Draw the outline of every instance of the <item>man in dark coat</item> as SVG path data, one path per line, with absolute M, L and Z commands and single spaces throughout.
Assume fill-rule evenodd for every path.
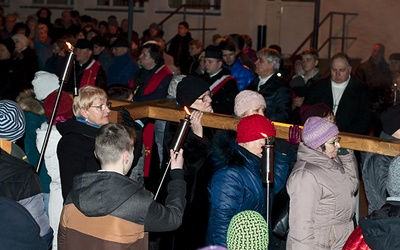
M 172 39 L 167 53 L 175 58 L 174 59 L 175 66 L 179 67 L 182 74 L 189 74 L 190 61 L 189 45 L 189 41 L 193 40 L 190 32 L 189 31 L 189 25 L 187 22 L 183 21 L 178 24 L 178 34 L 173 38 Z
M 205 55 L 205 69 L 206 73 L 201 76 L 209 83 L 212 96 L 212 107 L 215 113 L 231 115 L 234 113 L 234 100 L 238 92 L 237 80 L 232 76 L 230 70 L 223 67 L 222 52 L 217 46 L 211 45 L 206 48 Z
M 257 60 L 255 64 L 256 68 L 255 72 L 259 75 L 253 80 L 246 89 L 256 91 L 265 97 L 267 107 L 265 111 L 265 116 L 272 121 L 284 122 L 288 122 L 291 109 L 291 99 L 290 90 L 288 84 L 281 78 L 277 74 L 280 64 L 280 55 L 278 51 L 268 48 L 264 48 L 257 52 Z
M 331 77 L 320 80 L 311 85 L 305 98 L 303 105 L 319 103 L 324 103 L 331 107 L 336 118 L 336 122 L 338 127 L 341 132 L 345 132 L 366 135 L 369 133 L 371 122 L 371 111 L 370 109 L 371 101 L 368 87 L 350 75 L 351 72 L 350 59 L 345 53 L 339 53 L 331 58 Z

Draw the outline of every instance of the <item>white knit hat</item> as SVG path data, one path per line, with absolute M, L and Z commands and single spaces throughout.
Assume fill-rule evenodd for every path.
M 59 80 L 57 76 L 55 74 L 44 71 L 39 71 L 35 73 L 35 76 L 32 82 L 33 88 L 37 99 L 41 101 L 42 101 L 51 93 L 59 88 Z

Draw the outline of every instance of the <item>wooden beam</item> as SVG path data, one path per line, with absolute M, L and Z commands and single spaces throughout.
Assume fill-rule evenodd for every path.
M 177 122 L 184 118 L 185 113 L 183 109 L 178 107 L 174 101 L 167 99 L 149 102 L 137 103 L 125 101 L 119 101 L 111 100 L 113 107 L 124 106 L 130 113 L 134 119 L 149 118 Z M 392 156 L 397 156 L 400 152 L 400 143 L 393 140 L 388 140 L 375 137 L 365 136 L 341 132 L 339 135 L 341 138 L 340 144 L 344 148 Z M 202 121 L 203 126 L 221 129 L 232 130 L 236 130 L 239 119 L 231 116 L 219 114 L 204 113 Z M 278 122 L 274 122 L 277 132 L 277 138 L 288 139 L 289 127 L 292 125 Z M 109 118 L 111 122 L 121 122 L 122 120 L 118 113 L 116 108 L 112 108 Z

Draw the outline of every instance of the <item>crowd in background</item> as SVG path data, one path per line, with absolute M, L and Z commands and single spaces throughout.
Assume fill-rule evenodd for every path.
M 374 43 L 368 61 L 355 65 L 347 53 L 339 52 L 329 59 L 329 69 L 323 73 L 318 67 L 321 60 L 316 49 L 308 48 L 298 55 L 283 60 L 281 48 L 275 44 L 257 51 L 252 48 L 252 38 L 246 34 L 214 35 L 207 45 L 192 37 L 189 24 L 184 21 L 177 23 L 177 35 L 165 38 L 160 25 L 153 23 L 140 34 L 134 30 L 128 32 L 128 19 L 119 21 L 113 15 L 102 21 L 68 9 L 55 19 L 48 8 L 42 8 L 22 21 L 16 12 L 7 14 L 0 8 L 0 126 L 1 158 L 0 169 L 5 177 L 0 182 L 3 189 L 1 195 L 16 201 L 29 211 L 35 222 L 28 224 L 29 214 L 19 214 L 29 230 L 28 248 L 21 243 L 20 249 L 84 249 L 88 246 L 125 247 L 143 247 L 144 231 L 149 232 L 150 249 L 197 249 L 208 246 L 232 249 L 276 249 L 340 249 L 354 246 L 356 240 L 364 237 L 366 247 L 386 244 L 385 249 L 395 249 L 398 243 L 393 228 L 386 227 L 383 233 L 377 229 L 381 222 L 397 216 L 399 191 L 393 183 L 399 178 L 397 171 L 399 163 L 391 157 L 341 148 L 339 131 L 400 141 L 400 110 L 399 106 L 400 53 L 392 53 L 386 62 L 384 44 Z M 180 110 L 185 106 L 191 110 L 190 130 L 180 152 L 171 152 L 170 148 L 179 127 L 177 123 L 151 119 L 137 119 L 125 109 L 119 108 L 123 126 L 111 124 L 108 118 L 113 99 L 142 102 L 165 99 L 172 99 Z M 201 120 L 204 113 L 218 113 L 241 119 L 235 132 L 203 127 Z M 261 174 L 262 148 L 270 138 L 274 145 L 274 185 L 268 190 Z M 364 182 L 370 216 L 360 221 L 359 227 L 355 215 L 355 204 L 360 179 Z M 273 122 L 291 123 L 289 140 L 277 139 Z M 52 131 L 38 175 L 32 174 L 39 161 L 41 148 L 48 128 Z M 68 81 L 60 88 L 60 80 L 65 72 L 70 52 L 74 54 Z M 169 161 L 173 169 L 163 185 L 158 186 Z M 21 208 L 7 200 L 0 200 L 10 213 Z M 282 223 L 286 226 L 283 232 L 276 232 Z M 236 231 L 247 230 L 247 238 Z M 60 99 L 57 109 L 53 110 L 58 95 Z M 7 241 L 10 246 L 22 239 Z M 158 193 L 157 202 L 152 200 L 154 193 Z M 24 189 L 24 195 L 15 194 Z

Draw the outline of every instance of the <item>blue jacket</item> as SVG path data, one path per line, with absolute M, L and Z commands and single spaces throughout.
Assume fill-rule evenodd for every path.
M 211 159 L 215 172 L 208 187 L 210 204 L 210 215 L 206 241 L 207 245 L 215 245 L 226 246 L 226 235 L 231 218 L 238 213 L 245 210 L 254 210 L 265 216 L 266 212 L 266 193 L 263 187 L 260 167 L 261 165 L 261 159 L 251 153 L 244 148 L 238 145 L 235 141 L 234 131 L 228 137 L 226 133 L 221 133 L 214 138 L 211 153 Z
M 137 64 L 131 56 L 127 53 L 126 54 L 119 56 L 113 57 L 113 61 L 111 65 L 109 67 L 107 71 L 108 82 L 108 86 L 118 83 L 120 84 L 124 84 L 128 85 L 133 76 L 136 72 L 138 70 L 138 66 Z
M 238 84 L 238 88 L 239 92 L 247 88 L 247 87 L 253 80 L 255 76 L 254 75 L 252 71 L 241 63 L 240 60 L 237 59 L 234 64 L 230 68 L 232 76 L 236 79 L 237 79 Z

